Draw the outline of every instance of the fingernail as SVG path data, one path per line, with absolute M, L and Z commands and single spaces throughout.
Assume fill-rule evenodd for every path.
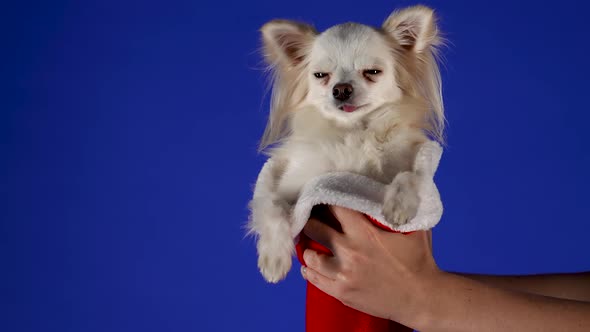
M 301 273 L 304 279 L 306 279 L 307 267 L 303 266 L 301 268 Z

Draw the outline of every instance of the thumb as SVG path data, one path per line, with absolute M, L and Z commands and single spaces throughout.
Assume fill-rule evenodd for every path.
M 345 234 L 356 233 L 363 227 L 371 223 L 363 213 L 347 208 L 338 206 L 330 205 L 330 211 L 340 224 L 342 228 L 342 230 Z

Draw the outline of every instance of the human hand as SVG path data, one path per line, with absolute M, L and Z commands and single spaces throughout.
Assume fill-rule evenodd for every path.
M 429 278 L 440 272 L 432 256 L 431 249 L 431 232 L 421 231 L 406 235 L 387 232 L 376 227 L 361 213 L 341 207 L 334 206 L 329 208 L 342 227 L 342 233 L 316 219 L 311 218 L 303 230 L 306 235 L 331 250 L 334 256 L 324 255 L 310 249 L 305 250 L 304 257 L 307 267 L 302 269 L 303 277 L 325 293 L 334 297 L 350 307 L 374 316 L 392 320 L 411 326 L 420 316 L 419 300 L 427 296 L 424 285 L 428 283 Z
M 342 233 L 315 219 L 310 219 L 304 230 L 305 235 L 331 250 L 334 256 L 319 254 L 309 249 L 302 255 L 308 267 L 303 274 L 305 278 L 319 289 L 353 308 L 371 315 L 395 321 L 409 327 L 423 331 L 587 331 L 590 326 L 590 303 L 554 298 L 494 287 L 454 274 L 439 270 L 432 256 L 431 249 L 430 232 L 423 231 L 405 235 L 388 232 L 377 228 L 360 213 L 343 208 L 331 207 L 332 214 L 341 223 Z M 583 275 L 576 289 L 586 289 L 587 285 Z

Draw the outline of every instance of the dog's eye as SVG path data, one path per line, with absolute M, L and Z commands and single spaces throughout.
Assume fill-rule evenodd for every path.
M 362 73 L 365 75 L 377 75 L 381 73 L 383 71 L 375 69 L 369 69 L 371 70 L 366 70 Z
M 328 76 L 328 73 L 320 72 L 316 72 L 318 73 L 314 73 L 314 76 L 319 79 L 324 78 Z

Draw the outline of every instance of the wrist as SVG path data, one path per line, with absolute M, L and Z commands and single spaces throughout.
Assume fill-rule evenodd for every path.
M 438 295 L 441 289 L 445 289 L 445 283 L 448 278 L 447 273 L 438 269 L 436 269 L 428 273 L 422 273 L 416 284 L 415 293 L 416 294 L 413 299 L 414 313 L 411 326 L 416 329 L 421 331 L 430 329 L 438 319 L 437 316 L 439 312 L 437 309 Z
M 447 272 L 442 271 L 435 267 L 435 268 L 428 271 L 422 271 L 415 274 L 404 286 L 406 296 L 402 296 L 403 307 L 392 308 L 390 312 L 395 313 L 389 318 L 392 320 L 413 328 L 419 330 L 425 330 L 431 326 L 437 320 L 436 316 L 438 312 L 435 304 L 438 290 L 443 289 L 446 278 Z

